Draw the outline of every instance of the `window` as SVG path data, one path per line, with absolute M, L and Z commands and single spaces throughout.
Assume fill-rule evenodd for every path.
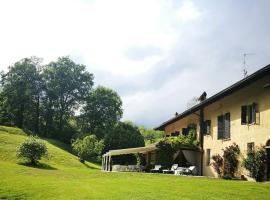
M 217 120 L 218 122 L 218 139 L 229 139 L 230 137 L 230 113 L 225 113 L 227 114 L 218 116 Z
M 254 149 L 254 142 L 250 142 L 252 143 L 247 143 L 247 152 L 252 152 Z
M 254 103 L 251 105 L 245 105 L 241 107 L 241 123 L 242 125 L 249 124 L 257 124 L 259 123 L 259 119 L 258 104 Z
M 204 123 L 204 134 L 207 135 L 211 133 L 211 120 L 206 120 Z
M 178 136 L 179 135 L 179 131 L 174 131 L 176 132 L 171 133 L 171 136 Z
M 182 128 L 182 135 L 187 136 L 189 132 L 189 129 L 187 128 Z
M 207 156 L 206 161 L 206 165 L 209 166 L 210 165 L 211 157 L 211 151 L 212 150 L 208 149 L 206 151 L 207 154 L 205 155 Z

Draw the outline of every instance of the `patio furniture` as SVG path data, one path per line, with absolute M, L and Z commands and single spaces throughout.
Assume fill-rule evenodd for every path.
M 197 175 L 197 170 L 196 166 L 192 166 L 188 167 L 178 167 L 176 171 L 175 169 L 175 175 Z
M 171 168 L 172 169 L 166 170 L 162 170 L 164 174 L 174 174 L 175 170 L 177 170 L 178 166 L 178 164 L 173 164 Z
M 185 167 L 179 167 L 174 171 L 175 175 L 184 175 L 187 170 L 187 168 Z
M 194 175 L 192 176 L 197 175 L 197 170 L 196 166 L 190 166 L 187 171 L 187 173 L 186 171 L 187 175 Z
M 153 173 L 157 173 L 161 172 L 161 165 L 155 165 L 154 169 L 149 170 Z

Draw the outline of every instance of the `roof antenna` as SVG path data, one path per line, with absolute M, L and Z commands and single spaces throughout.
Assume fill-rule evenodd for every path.
M 243 56 L 243 75 L 245 79 L 248 75 L 247 67 L 246 62 L 247 56 L 252 55 L 256 55 L 253 53 L 244 53 Z

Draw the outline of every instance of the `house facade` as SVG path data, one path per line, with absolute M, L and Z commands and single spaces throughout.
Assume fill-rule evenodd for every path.
M 212 162 L 211 157 L 216 154 L 223 154 L 222 149 L 234 143 L 240 146 L 240 159 L 243 159 L 248 151 L 258 146 L 265 146 L 268 155 L 266 175 L 269 179 L 270 171 L 270 89 L 270 64 L 247 77 L 227 88 L 209 98 L 202 99 L 200 103 L 182 113 L 177 115 L 154 129 L 164 131 L 166 137 L 173 137 L 181 134 L 185 135 L 190 124 L 196 127 L 198 140 L 200 141 L 201 153 L 199 164 L 200 174 L 204 176 L 217 176 L 210 163 Z M 247 172 L 239 165 L 239 175 L 247 175 Z

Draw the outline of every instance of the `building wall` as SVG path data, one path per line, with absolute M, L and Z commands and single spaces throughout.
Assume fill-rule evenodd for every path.
M 199 140 L 199 134 L 200 128 L 199 123 L 199 119 L 198 115 L 194 114 L 191 114 L 186 117 L 171 124 L 165 127 L 165 134 L 166 136 L 170 136 L 172 132 L 179 131 L 180 133 L 182 132 L 182 128 L 188 128 L 186 127 L 190 124 L 196 124 L 197 128 L 197 136 Z
M 241 159 L 246 156 L 247 148 L 247 143 L 254 142 L 255 146 L 264 145 L 270 138 L 270 90 L 262 87 L 267 83 L 270 83 L 270 75 L 267 76 L 236 92 L 204 108 L 204 120 L 211 120 L 211 134 L 204 136 L 204 140 L 203 171 L 203 175 L 208 176 L 217 176 L 212 167 L 207 165 L 206 150 L 210 148 L 211 155 L 218 154 L 223 154 L 222 149 L 234 143 L 239 145 L 241 153 L 240 157 Z M 241 125 L 241 106 L 246 105 L 250 105 L 254 102 L 258 104 L 259 118 L 259 124 L 245 125 Z M 165 127 L 165 134 L 169 136 L 171 132 L 182 130 L 180 129 L 187 127 L 188 124 L 193 123 L 197 124 L 197 134 L 199 137 L 199 117 L 193 114 L 192 114 Z M 217 140 L 217 117 L 228 112 L 230 113 L 230 139 L 222 140 Z M 240 167 L 238 173 L 246 175 L 246 171 Z
M 254 142 L 255 146 L 261 145 L 265 145 L 268 139 L 270 139 L 270 90 L 262 87 L 267 83 L 270 83 L 270 76 L 268 76 L 260 80 L 259 80 L 251 85 L 236 92 L 231 95 L 224 98 L 212 104 L 205 108 L 205 120 L 211 120 L 211 134 L 204 136 L 204 153 L 207 149 L 211 149 L 211 156 L 215 154 L 223 154 L 222 149 L 230 145 L 234 142 L 239 145 L 241 153 L 240 157 L 242 158 L 246 155 L 247 149 L 247 143 Z M 250 105 L 254 102 L 258 104 L 259 118 L 259 124 L 245 125 L 241 125 L 241 106 L 246 105 Z M 217 140 L 217 116 L 227 113 L 230 112 L 230 127 L 231 125 L 230 134 L 230 139 L 224 140 Z M 207 176 L 216 176 L 216 174 L 211 166 L 206 166 L 206 153 L 204 155 L 204 167 L 203 174 Z M 246 174 L 246 171 L 240 167 L 239 174 Z

